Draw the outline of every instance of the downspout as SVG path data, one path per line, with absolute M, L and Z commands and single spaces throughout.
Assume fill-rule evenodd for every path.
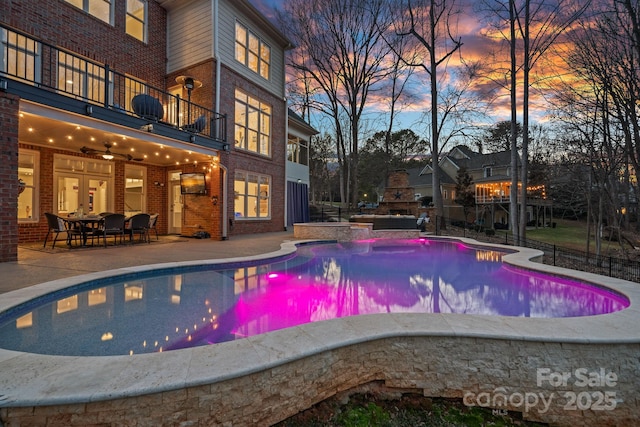
M 285 162 L 284 186 L 285 192 L 284 203 L 285 201 L 284 212 L 284 219 L 283 230 L 287 232 L 288 216 L 288 206 L 289 202 L 288 185 L 288 153 L 288 115 L 287 100 L 284 96 L 285 110 L 285 116 L 286 116 L 284 128 L 285 142 L 284 158 Z
M 220 113 L 220 96 L 221 78 L 220 74 L 221 66 L 221 59 L 219 53 L 219 46 L 218 42 L 219 36 L 219 27 L 218 23 L 219 13 L 219 0 L 213 0 L 213 20 L 212 24 L 214 33 L 213 56 L 215 60 L 216 67 L 215 76 L 215 100 L 214 111 Z M 228 176 L 228 172 L 227 168 L 220 164 L 223 175 L 223 182 L 221 200 L 222 198 L 222 240 L 228 240 L 228 199 L 227 194 Z

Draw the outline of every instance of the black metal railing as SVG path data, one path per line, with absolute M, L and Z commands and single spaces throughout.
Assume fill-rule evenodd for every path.
M 221 114 L 148 84 L 142 80 L 111 69 L 108 65 L 96 62 L 64 49 L 45 43 L 19 31 L 0 25 L 0 75 L 49 91 L 126 114 L 140 117 L 193 133 L 198 133 L 223 142 L 227 142 L 226 115 Z M 161 108 L 152 115 L 141 114 L 134 107 L 133 98 L 141 93 L 158 101 Z
M 496 233 L 495 229 L 448 218 L 439 217 L 434 219 L 433 224 L 436 235 L 443 235 L 467 237 L 480 241 L 515 246 L 520 246 L 539 250 L 544 253 L 543 262 L 546 264 L 618 278 L 635 282 L 640 282 L 640 262 L 634 260 L 605 255 L 598 255 L 594 253 L 567 248 L 552 244 L 530 239 L 520 239 L 516 240 L 510 232 Z

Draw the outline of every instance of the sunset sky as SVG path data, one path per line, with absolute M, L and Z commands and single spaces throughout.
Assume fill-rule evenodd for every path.
M 491 49 L 491 41 L 481 34 L 486 30 L 482 21 L 469 7 L 467 12 L 459 18 L 457 31 L 463 43 L 462 54 L 465 60 L 470 61 L 481 59 L 492 60 L 487 57 Z M 400 123 L 396 126 L 395 130 L 410 128 L 419 134 L 424 135 L 429 133 L 424 123 L 418 124 L 423 114 L 429 110 L 429 97 L 420 95 L 429 91 L 429 86 L 416 82 L 413 87 L 414 92 L 418 98 L 400 115 Z M 485 125 L 490 125 L 510 118 L 509 101 L 508 96 L 504 96 L 494 104 L 488 117 L 483 121 Z M 530 105 L 530 119 L 532 123 L 543 122 L 547 113 L 547 104 L 533 93 Z M 270 18 L 274 17 L 273 8 L 281 8 L 288 0 L 250 0 L 252 4 Z M 385 106 L 381 104 L 377 104 L 375 99 L 371 98 L 369 104 L 374 111 L 369 115 L 369 119 L 385 124 L 386 120 L 376 120 L 376 112 L 379 119 L 384 112 Z M 503 54 L 508 55 L 508 50 Z

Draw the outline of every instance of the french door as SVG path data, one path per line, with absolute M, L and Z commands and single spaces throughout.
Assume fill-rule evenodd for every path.
M 105 179 L 105 177 L 83 174 L 63 173 L 58 173 L 55 182 L 56 187 L 54 190 L 56 199 L 54 202 L 59 215 L 64 216 L 81 211 L 85 214 L 97 214 L 103 212 L 112 211 L 112 186 L 109 179 Z

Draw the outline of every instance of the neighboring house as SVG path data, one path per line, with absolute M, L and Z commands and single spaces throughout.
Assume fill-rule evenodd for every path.
M 129 215 L 138 212 L 159 213 L 158 228 L 159 232 L 188 235 L 205 230 L 215 239 L 225 239 L 236 234 L 282 231 L 287 225 L 285 172 L 288 134 L 285 88 L 284 53 L 292 44 L 247 0 L 61 0 L 23 1 L 0 0 L 0 137 L 2 141 L 0 231 L 0 261 L 16 260 L 18 243 L 43 241 L 47 230 L 45 211 L 65 216 L 82 208 L 85 213 L 120 212 Z M 182 194 L 181 176 L 184 172 L 206 177 L 205 194 Z M 18 178 L 26 184 L 22 192 Z
M 475 220 L 488 226 L 508 227 L 509 219 L 511 180 L 511 151 L 485 154 L 477 153 L 464 146 L 456 146 L 440 160 L 439 164 L 441 169 L 441 188 L 445 209 L 445 216 L 455 219 L 463 219 L 462 207 L 455 203 L 455 189 L 457 173 L 460 168 L 465 167 L 468 174 L 472 177 L 476 204 Z M 433 197 L 432 186 L 432 169 L 428 164 L 425 168 L 409 170 L 410 184 L 415 190 L 419 197 L 430 203 Z M 543 188 L 537 188 L 528 190 L 527 207 L 529 222 L 537 218 L 546 223 L 546 209 L 551 207 L 551 202 L 547 199 Z

